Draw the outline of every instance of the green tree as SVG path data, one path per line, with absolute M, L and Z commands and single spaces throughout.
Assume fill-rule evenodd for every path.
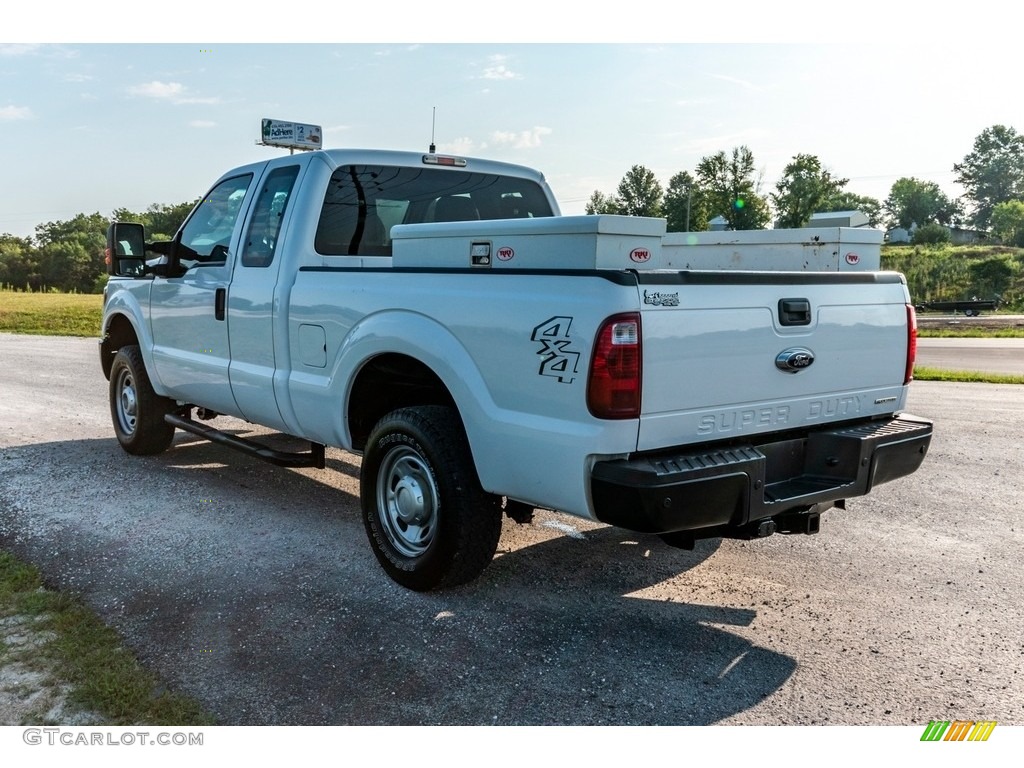
M 951 242 L 951 234 L 949 228 L 939 223 L 933 222 L 919 227 L 914 230 L 912 241 L 915 245 L 926 244 L 945 244 Z
M 961 163 L 954 164 L 953 169 L 957 176 L 957 180 L 965 189 L 964 197 L 972 203 L 972 222 L 979 229 L 988 229 L 995 205 L 1015 199 L 1024 199 L 1024 136 L 1019 135 L 1013 127 L 995 125 L 984 130 L 975 140 L 972 150 Z
M 683 171 L 671 176 L 662 204 L 663 214 L 667 221 L 667 231 L 672 232 L 695 231 L 703 231 L 707 229 L 708 219 L 706 199 L 695 178 L 689 172 Z
M 148 240 L 170 240 L 199 200 L 171 205 L 165 204 L 152 204 L 142 213 L 132 212 L 125 208 L 115 209 L 112 216 L 113 220 L 142 223 L 145 227 Z
M 50 222 L 37 226 L 35 239 L 38 244 L 41 277 L 45 285 L 67 291 L 89 292 L 94 289 L 97 277 L 105 272 L 104 253 L 106 242 L 106 230 L 110 220 L 98 212 L 93 214 L 79 214 L 69 220 Z
M 43 284 L 38 251 L 29 238 L 23 238 L 10 234 L 0 234 L 0 286 L 8 285 L 17 289 L 39 290 Z
M 771 219 L 767 201 L 759 193 L 759 180 L 756 176 L 753 154 L 747 146 L 741 146 L 733 149 L 730 156 L 723 151 L 703 158 L 696 168 L 698 182 L 707 196 L 709 217 L 721 215 L 726 219 L 729 229 L 764 229 Z
M 936 183 L 905 177 L 897 180 L 893 185 L 884 205 L 893 225 L 908 229 L 915 224 L 919 227 L 931 223 L 950 224 L 957 218 L 958 210 L 957 204 L 945 195 Z
M 1024 247 L 1024 200 L 1012 200 L 997 204 L 994 208 L 990 220 L 992 232 L 1003 244 L 1019 247 Z
M 621 213 L 621 207 L 619 202 L 613 194 L 609 196 L 595 189 L 586 205 L 585 210 L 587 215 L 602 214 L 617 214 Z
M 841 192 L 849 180 L 834 177 L 830 171 L 822 167 L 818 156 L 798 153 L 784 169 L 782 176 L 776 185 L 776 192 L 770 195 L 777 213 L 777 226 L 781 228 L 800 228 L 807 224 L 812 214 L 820 211 L 827 201 Z
M 880 201 L 872 197 L 859 195 L 845 190 L 832 196 L 820 207 L 818 212 L 851 211 L 860 211 L 866 215 L 872 228 L 880 228 L 883 223 L 882 205 Z
M 662 201 L 664 194 L 663 189 L 652 171 L 641 165 L 634 165 L 621 181 L 617 189 L 616 197 L 619 203 L 620 213 L 632 216 L 658 217 L 662 216 Z
M 1009 286 L 1015 273 L 1014 266 L 1007 258 L 992 258 L 970 264 L 970 274 L 972 283 L 979 296 L 985 298 L 990 298 L 1001 296 Z

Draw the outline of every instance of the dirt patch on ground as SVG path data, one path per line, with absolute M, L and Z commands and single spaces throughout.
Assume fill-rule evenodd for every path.
M 1024 328 L 1024 316 L 1016 315 L 982 315 L 974 317 L 968 317 L 962 314 L 953 315 L 946 313 L 930 313 L 918 311 L 917 316 L 918 328 L 932 330 L 974 329 L 991 330 L 999 330 L 1017 328 Z
M 70 687 L 63 682 L 57 664 L 41 651 L 55 636 L 40 627 L 46 617 L 16 615 L 0 619 L 0 726 L 36 725 L 41 724 L 83 725 L 103 724 L 103 719 L 95 713 L 84 712 L 69 702 Z

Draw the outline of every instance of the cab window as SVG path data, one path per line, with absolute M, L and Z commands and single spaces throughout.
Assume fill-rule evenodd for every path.
M 269 174 L 264 182 L 254 205 L 252 218 L 244 241 L 241 262 L 244 267 L 267 267 L 272 263 L 285 210 L 298 174 L 299 166 L 295 165 L 276 169 Z
M 554 215 L 541 186 L 527 179 L 447 169 L 376 166 L 341 166 L 332 174 L 321 212 L 314 243 L 317 253 L 330 255 L 390 256 L 392 252 L 390 230 L 397 224 L 542 217 Z
M 180 240 L 179 259 L 181 266 L 187 269 L 193 266 L 205 264 L 224 264 L 235 224 L 241 212 L 241 207 L 252 178 L 252 174 L 246 174 L 225 180 L 212 189 L 200 202 L 183 228 Z

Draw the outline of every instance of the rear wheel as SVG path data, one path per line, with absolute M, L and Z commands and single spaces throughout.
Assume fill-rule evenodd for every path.
M 423 591 L 465 583 L 477 577 L 492 560 L 501 532 L 502 512 L 499 498 L 482 490 L 458 415 L 453 409 L 436 405 L 399 409 L 382 418 L 372 430 L 363 459 L 361 478 L 361 500 L 364 522 L 375 556 L 392 579 L 411 590 Z
M 109 390 L 111 415 L 116 436 L 124 450 L 134 455 L 150 455 L 162 452 L 170 445 L 174 435 L 175 428 L 164 421 L 164 415 L 173 409 L 174 402 L 156 394 L 152 387 L 138 345 L 124 346 L 117 352 L 111 368 Z

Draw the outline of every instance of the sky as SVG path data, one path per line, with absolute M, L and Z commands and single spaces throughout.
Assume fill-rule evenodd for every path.
M 326 146 L 427 151 L 433 129 L 438 151 L 518 163 L 543 170 L 565 214 L 581 214 L 592 191 L 611 193 L 634 164 L 650 168 L 664 187 L 678 170 L 692 172 L 702 157 L 746 144 L 753 152 L 765 194 L 772 192 L 787 163 L 798 153 L 816 155 L 833 174 L 849 180 L 846 190 L 884 200 L 895 180 L 906 176 L 936 182 L 951 198 L 962 194 L 953 171 L 983 129 L 999 123 L 1024 131 L 1024 103 L 1018 92 L 1019 55 L 1010 30 L 991 19 L 986 0 L 971 5 L 972 17 L 922 22 L 874 0 L 842 12 L 856 24 L 815 3 L 731 4 L 741 23 L 720 11 L 677 10 L 676 20 L 655 4 L 631 3 L 632 15 L 601 14 L 599 2 L 589 14 L 545 11 L 542 3 L 517 3 L 527 14 L 507 23 L 480 14 L 498 8 L 477 3 L 398 3 L 315 14 L 318 24 L 252 0 L 246 24 L 224 15 L 193 24 L 203 5 L 183 2 L 175 19 L 150 20 L 113 2 L 110 14 L 98 16 L 95 4 L 81 19 L 55 14 L 45 23 L 47 3 L 32 4 L 37 14 L 0 31 L 0 233 L 30 236 L 39 223 L 122 207 L 133 210 L 196 199 L 226 170 L 287 151 L 257 145 L 261 117 L 321 125 Z M 199 25 L 211 39 L 193 40 Z

